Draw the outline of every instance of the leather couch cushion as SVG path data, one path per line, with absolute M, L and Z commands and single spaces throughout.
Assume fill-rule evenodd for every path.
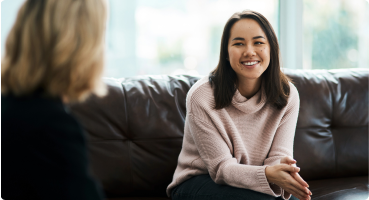
M 369 193 L 368 176 L 362 176 L 360 177 L 354 177 L 344 178 L 330 179 L 310 181 L 308 183 L 310 187 L 311 192 L 313 193 L 312 198 L 314 200 L 365 200 L 369 197 Z
M 80 121 L 87 132 L 91 162 L 92 172 L 102 184 L 107 197 L 140 196 L 166 197 L 166 188 L 172 179 L 182 145 L 183 131 L 186 110 L 185 103 L 186 94 L 190 88 L 200 77 L 186 76 L 141 76 L 137 77 L 118 79 L 104 79 L 108 86 L 109 92 L 106 97 L 100 98 L 93 96 L 81 104 L 71 105 L 71 110 Z
M 300 108 L 294 143 L 294 157 L 297 161 L 297 165 L 301 167 L 301 176 L 306 180 L 324 179 L 355 176 L 368 176 L 368 82 L 369 70 L 365 69 L 345 69 L 343 70 L 285 70 L 285 74 L 291 78 L 299 92 L 300 98 Z

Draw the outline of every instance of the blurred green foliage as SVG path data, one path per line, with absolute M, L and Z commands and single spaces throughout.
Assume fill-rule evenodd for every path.
M 363 58 L 359 57 L 359 44 L 360 40 L 359 33 L 361 27 L 363 27 L 362 21 L 368 21 L 359 18 L 363 16 L 360 10 L 354 10 L 351 0 L 338 0 L 332 1 L 326 0 L 320 1 L 304 0 L 304 47 L 304 51 L 312 51 L 304 55 L 312 56 L 303 59 L 311 59 L 311 69 L 325 69 L 348 68 L 354 68 L 358 67 L 358 60 Z

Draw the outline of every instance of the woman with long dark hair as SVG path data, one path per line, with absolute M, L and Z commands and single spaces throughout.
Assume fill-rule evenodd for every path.
M 306 182 L 299 175 L 293 155 L 293 143 L 299 109 L 299 97 L 297 89 L 281 71 L 279 48 L 277 38 L 272 27 L 266 18 L 259 13 L 247 10 L 233 15 L 226 24 L 222 35 L 220 55 L 218 66 L 208 76 L 201 79 L 192 87 L 188 93 L 186 101 L 187 113 L 184 132 L 183 147 L 178 159 L 178 164 L 172 181 L 167 189 L 167 193 L 173 200 L 182 199 L 246 199 L 250 200 L 295 199 L 310 199 L 311 193 Z

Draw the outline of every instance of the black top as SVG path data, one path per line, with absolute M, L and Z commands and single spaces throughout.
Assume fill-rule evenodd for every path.
M 88 171 L 88 160 L 85 140 L 82 129 L 78 122 L 66 110 L 61 99 L 45 97 L 40 94 L 35 94 L 27 97 L 15 97 L 11 95 L 1 96 L 1 190 L 1 195 L 3 199 L 42 199 L 95 200 L 104 198 L 101 189 L 91 177 Z

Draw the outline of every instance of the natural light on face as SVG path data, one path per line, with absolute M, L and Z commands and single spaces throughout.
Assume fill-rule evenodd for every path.
M 260 78 L 262 74 L 267 68 L 270 62 L 270 46 L 267 37 L 259 24 L 255 20 L 251 19 L 241 19 L 234 24 L 231 29 L 230 36 L 228 43 L 228 59 L 232 68 L 236 73 L 239 80 L 244 81 L 254 81 Z

